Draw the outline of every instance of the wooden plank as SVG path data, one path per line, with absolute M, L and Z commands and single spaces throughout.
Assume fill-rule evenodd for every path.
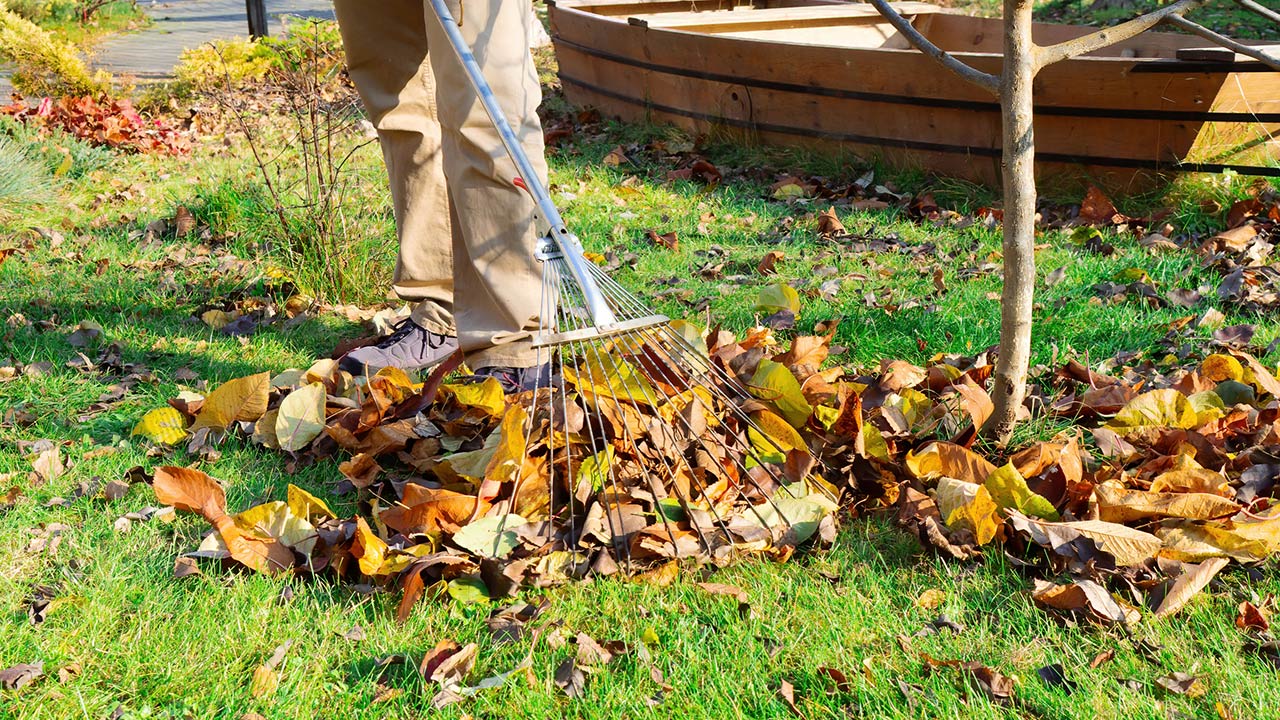
M 634 13 L 628 19 L 632 22 L 645 24 L 652 28 L 713 31 L 734 28 L 773 26 L 802 27 L 806 25 L 834 21 L 872 18 L 877 19 L 881 17 L 874 7 L 859 2 L 843 5 L 803 7 L 756 8 L 744 7 L 738 9 L 696 12 Z M 947 12 L 937 6 L 921 2 L 901 2 L 892 4 L 904 16 Z
M 1254 58 L 1242 54 L 1238 54 L 1227 48 L 1217 46 L 1207 47 L 1185 48 L 1177 50 L 1176 55 L 1178 60 L 1233 63 L 1238 62 L 1255 62 Z M 1280 57 L 1280 45 L 1258 45 L 1257 49 L 1275 56 Z

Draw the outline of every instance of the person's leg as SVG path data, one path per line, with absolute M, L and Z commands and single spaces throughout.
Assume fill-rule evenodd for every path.
M 454 335 L 454 291 L 451 229 L 441 147 L 441 128 L 437 117 L 434 81 L 427 57 L 426 17 L 421 0 L 334 0 L 351 75 L 379 137 L 390 181 L 399 246 L 392 288 L 401 299 L 417 302 L 413 318 L 418 324 L 440 335 Z
M 341 368 L 353 373 L 373 372 L 389 365 L 408 370 L 430 368 L 456 351 L 452 243 L 448 194 L 444 177 L 440 125 L 436 113 L 434 80 L 427 58 L 426 17 L 420 0 L 379 0 L 375 4 L 358 0 L 336 0 L 335 7 L 346 51 L 350 73 L 378 135 L 390 181 L 399 245 L 393 288 L 400 298 L 416 302 L 412 317 L 380 342 L 353 350 L 341 359 Z
M 538 356 L 531 346 L 531 335 L 538 330 L 542 296 L 540 263 L 532 257 L 536 238 L 534 204 L 527 194 L 512 185 L 517 173 L 430 5 L 426 5 L 429 55 L 436 79 L 439 116 L 443 129 L 444 171 L 448 180 L 454 236 L 455 313 L 459 342 L 472 369 L 499 366 L 525 368 L 537 364 Z M 528 0 L 461 0 L 450 0 L 450 7 L 461 22 L 462 33 L 543 181 L 546 177 L 543 137 L 537 110 L 542 95 L 527 42 L 531 14 Z

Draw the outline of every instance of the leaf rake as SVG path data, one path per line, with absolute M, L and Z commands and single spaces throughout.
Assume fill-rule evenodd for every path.
M 580 240 L 569 230 L 502 111 L 444 0 L 429 0 L 520 176 L 514 182 L 531 196 L 549 228 L 534 250 L 543 267 L 541 327 L 534 339 L 539 365 L 547 364 L 553 372 L 538 374 L 537 387 L 521 396 L 523 443 L 509 478 L 514 485 L 499 512 L 518 523 L 528 514 L 548 519 L 531 529 L 555 548 L 575 553 L 596 541 L 614 548 L 612 558 L 596 559 L 596 570 L 610 572 L 612 563 L 652 562 L 689 557 L 727 563 L 738 550 L 767 550 L 784 555 L 813 532 L 822 516 L 833 507 L 834 490 L 810 474 L 816 462 L 798 433 L 769 410 L 769 395 L 737 375 L 731 363 L 688 326 L 655 312 L 585 257 Z

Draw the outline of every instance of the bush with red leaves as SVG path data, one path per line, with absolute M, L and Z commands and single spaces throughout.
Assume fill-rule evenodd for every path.
M 93 145 L 133 152 L 153 152 L 174 155 L 183 155 L 190 151 L 190 137 L 167 122 L 159 119 L 147 120 L 136 111 L 129 100 L 96 100 L 91 97 L 67 97 L 56 100 L 45 98 L 33 108 L 16 96 L 10 105 L 0 107 L 0 113 L 9 115 L 24 123 L 45 129 L 58 128 Z

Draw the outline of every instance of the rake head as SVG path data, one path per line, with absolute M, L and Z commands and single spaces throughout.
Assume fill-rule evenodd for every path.
M 544 526 L 546 540 L 570 552 L 601 543 L 614 549 L 609 561 L 632 567 L 671 559 L 692 558 L 723 564 L 744 550 L 787 556 L 834 507 L 834 490 L 813 474 L 815 461 L 798 432 L 780 416 L 766 389 L 753 388 L 737 374 L 753 369 L 760 355 L 719 353 L 691 325 L 655 314 L 595 265 L 556 253 L 543 259 L 544 327 L 535 341 L 541 363 L 550 363 L 553 372 L 524 397 L 524 454 L 509 499 L 508 513 L 532 512 L 551 519 Z

